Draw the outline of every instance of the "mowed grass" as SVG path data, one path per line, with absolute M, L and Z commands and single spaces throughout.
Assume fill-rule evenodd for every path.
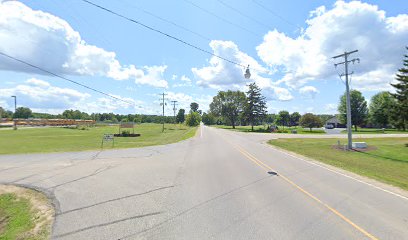
M 397 134 L 408 134 L 408 131 L 404 131 L 395 129 L 386 129 L 383 131 L 382 129 L 370 128 L 358 128 L 358 129 L 356 132 L 353 127 L 352 131 L 353 133 L 360 134 Z M 342 133 L 347 133 L 347 130 L 343 130 Z
M 24 236 L 28 231 L 34 227 L 33 219 L 30 208 L 30 203 L 28 199 L 19 198 L 14 194 L 8 193 L 10 194 L 0 194 L 0 239 L 10 240 L 13 239 L 40 239 L 38 238 L 28 238 Z
M 103 126 L 101 127 L 92 127 L 87 130 L 72 129 L 56 127 L 44 128 L 40 128 L 20 129 L 16 131 L 12 130 L 0 130 L 0 154 L 29 153 L 52 152 L 79 151 L 100 149 L 103 134 L 108 134 L 119 133 L 119 126 Z M 184 125 L 179 125 L 169 124 L 165 125 L 165 131 L 162 132 L 162 124 L 140 124 L 135 127 L 135 132 L 142 135 L 139 137 L 115 137 L 115 144 L 114 148 L 129 148 L 140 147 L 173 143 L 190 138 L 195 135 L 197 127 L 188 127 Z M 103 149 L 108 149 L 112 148 L 112 142 L 106 142 Z
M 325 134 L 325 130 L 320 130 L 312 129 L 312 130 L 300 127 L 287 127 L 279 126 L 279 130 L 284 131 L 283 134 L 286 133 L 291 133 L 292 130 L 296 130 L 298 135 L 299 134 Z M 241 132 L 252 132 L 251 126 L 236 126 L 233 130 L 232 126 L 222 125 L 213 125 L 214 127 L 219 128 L 236 131 Z M 269 133 L 271 132 L 267 131 L 267 126 L 263 125 L 257 125 L 259 126 L 254 126 L 254 130 L 253 132 L 264 133 Z M 276 133 L 280 133 L 278 132 L 273 132 Z
M 405 145 L 408 144 L 408 138 L 381 138 L 355 139 L 355 141 L 364 141 L 370 146 L 375 147 L 375 149 L 366 152 L 348 151 L 333 149 L 333 145 L 337 145 L 338 139 L 282 139 L 270 140 L 269 144 L 297 153 L 340 168 L 368 177 L 408 190 L 408 147 Z M 342 139 L 340 144 L 346 144 L 347 139 Z

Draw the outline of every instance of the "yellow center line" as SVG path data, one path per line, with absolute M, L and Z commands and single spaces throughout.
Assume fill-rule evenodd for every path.
M 378 238 L 377 238 L 371 234 L 361 227 L 359 226 L 332 207 L 322 201 L 295 183 L 285 176 L 279 173 L 279 176 L 288 183 L 293 186 L 297 189 L 317 202 L 322 205 L 336 215 L 342 219 L 370 239 L 374 240 L 378 240 Z M 223 137 L 226 142 L 227 142 L 233 147 L 250 160 L 265 170 L 269 170 L 273 171 L 277 173 L 274 169 L 260 160 L 258 159 L 247 151 L 240 147 L 231 143 L 231 142 Z

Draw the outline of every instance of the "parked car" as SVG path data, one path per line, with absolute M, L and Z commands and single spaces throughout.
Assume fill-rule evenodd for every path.
M 334 129 L 334 126 L 331 124 L 326 124 L 325 127 L 327 129 Z

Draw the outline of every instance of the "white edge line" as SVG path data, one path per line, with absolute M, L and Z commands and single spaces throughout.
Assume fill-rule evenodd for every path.
M 301 160 L 309 164 L 317 166 L 325 169 L 343 176 L 354 180 L 358 182 L 362 183 L 377 189 L 393 195 L 401 198 L 405 200 L 408 200 L 408 197 L 401 195 L 374 185 L 348 175 L 334 170 L 317 163 L 307 160 L 304 159 L 291 154 L 281 150 L 277 148 L 273 148 L 277 150 L 279 150 L 278 151 L 290 156 L 299 160 Z

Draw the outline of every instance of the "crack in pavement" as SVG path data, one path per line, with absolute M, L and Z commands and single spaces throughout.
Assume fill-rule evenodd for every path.
M 173 185 L 169 186 L 167 186 L 154 189 L 142 193 L 138 193 L 125 196 L 117 198 L 104 201 L 90 205 L 74 209 L 73 209 L 57 214 L 57 216 L 66 214 L 77 211 L 89 208 L 107 203 L 116 201 L 128 198 L 139 196 L 147 194 L 161 190 L 165 189 L 172 188 L 175 186 Z
M 92 173 L 88 175 L 78 178 L 59 184 L 56 185 L 48 188 L 46 189 L 54 189 L 55 191 L 55 188 L 71 183 L 85 179 L 96 175 L 106 171 L 110 169 L 116 167 L 114 166 L 108 165 L 110 166 L 104 167 L 99 168 Z
M 81 232 L 95 228 L 102 227 L 118 223 L 134 219 L 142 218 L 152 216 L 158 215 L 162 213 L 163 212 L 155 212 L 151 213 L 140 215 L 135 216 L 121 219 L 105 223 L 94 225 L 84 228 L 69 232 L 63 234 L 55 235 L 54 238 L 59 238 L 67 236 Z

